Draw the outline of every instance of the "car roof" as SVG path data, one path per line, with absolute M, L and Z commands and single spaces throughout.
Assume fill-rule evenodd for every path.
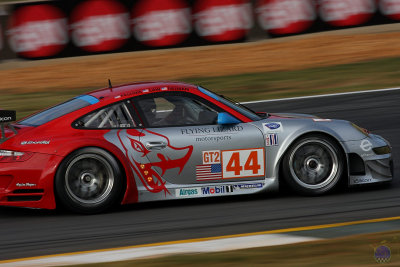
M 171 90 L 183 90 L 188 91 L 197 90 L 197 86 L 190 84 L 181 82 L 161 81 L 151 81 L 147 82 L 142 82 L 119 85 L 111 88 L 105 88 L 97 90 L 87 93 L 87 94 L 97 98 L 97 99 L 101 99 L 105 100 L 111 98 L 115 98 L 119 96 L 123 97 L 126 96 L 133 96 L 145 94 L 152 92 L 160 91 L 165 88 L 166 90 L 170 89 Z

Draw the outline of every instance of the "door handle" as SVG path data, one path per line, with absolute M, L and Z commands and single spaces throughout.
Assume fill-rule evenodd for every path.
M 160 150 L 166 148 L 167 144 L 164 142 L 146 142 L 145 147 L 149 150 Z

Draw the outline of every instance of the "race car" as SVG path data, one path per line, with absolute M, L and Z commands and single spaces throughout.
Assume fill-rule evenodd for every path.
M 283 185 L 298 193 L 306 195 L 319 195 L 331 192 L 342 180 L 350 186 L 362 184 L 391 182 L 393 175 L 393 167 L 390 144 L 384 139 L 348 121 L 324 119 L 315 116 L 298 114 L 270 114 L 263 112 L 255 112 L 238 103 L 199 86 L 178 82 L 142 82 L 105 88 L 79 96 L 15 122 L 15 111 L 0 111 L 1 136 L 0 143 L 0 205 L 50 209 L 62 206 L 79 213 L 97 213 L 112 209 L 113 205 L 151 201 L 275 192 Z

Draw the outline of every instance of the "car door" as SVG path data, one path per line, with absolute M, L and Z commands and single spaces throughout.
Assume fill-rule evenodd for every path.
M 223 109 L 203 99 L 196 95 L 185 92 L 162 92 L 134 98 L 134 104 L 146 126 L 141 133 L 140 142 L 146 150 L 146 156 L 151 163 L 153 169 L 168 183 L 176 185 L 187 185 L 209 183 L 216 183 L 259 180 L 265 178 L 265 151 L 264 138 L 262 132 L 250 123 L 242 123 L 225 113 Z M 217 124 L 218 118 L 221 114 L 233 120 L 231 124 Z

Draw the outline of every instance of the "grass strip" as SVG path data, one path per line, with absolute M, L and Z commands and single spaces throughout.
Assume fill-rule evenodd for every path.
M 167 266 L 219 266 L 228 266 L 232 267 L 239 266 L 280 266 L 284 267 L 297 266 L 317 267 L 322 266 L 328 267 L 341 266 L 400 266 L 400 231 L 386 232 L 351 236 L 343 238 L 332 239 L 287 245 L 257 248 L 215 253 L 208 253 L 185 255 L 178 255 L 148 259 L 118 262 L 74 265 L 76 267 L 117 267 L 140 266 L 144 267 Z M 376 250 L 382 246 L 385 246 L 390 249 L 390 259 L 382 258 L 380 263 L 375 257 Z
M 201 85 L 222 94 L 241 101 L 246 101 L 322 94 L 366 90 L 400 86 L 400 58 L 396 57 L 348 64 L 291 71 L 283 71 L 255 73 L 215 77 L 195 77 L 182 79 L 182 81 Z M 59 88 L 58 90 L 49 90 L 44 92 L 40 92 L 20 94 L 14 94 L 8 91 L 3 91 L 0 100 L 0 108 L 17 110 L 18 117 L 21 118 L 36 111 L 66 100 L 76 95 L 81 94 L 96 88 L 66 89 Z

